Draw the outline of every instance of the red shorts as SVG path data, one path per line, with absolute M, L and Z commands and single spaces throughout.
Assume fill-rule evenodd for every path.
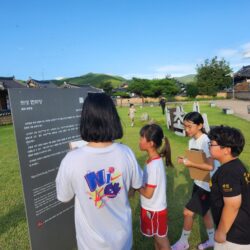
M 164 237 L 167 235 L 168 227 L 167 223 L 168 217 L 168 211 L 169 210 L 165 209 L 161 211 L 152 211 L 146 210 L 143 208 L 141 208 L 141 213 L 140 217 L 141 223 L 141 232 L 146 236 L 151 237 L 155 235 L 159 236 L 160 237 Z

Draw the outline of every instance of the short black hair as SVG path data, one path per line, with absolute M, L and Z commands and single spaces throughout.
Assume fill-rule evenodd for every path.
M 197 112 L 193 111 L 195 112 L 190 112 L 185 115 L 183 119 L 185 121 L 190 121 L 197 125 L 204 124 L 204 120 L 202 116 L 199 112 Z
M 109 142 L 118 139 L 122 138 L 123 134 L 123 131 L 119 116 L 116 109 L 114 103 L 110 97 L 104 93 L 89 93 L 83 104 L 81 116 L 80 127 L 80 131 L 82 139 L 88 142 Z
M 240 155 L 240 154 L 243 150 L 245 143 L 245 139 L 243 135 L 240 130 L 237 129 L 232 127 L 226 126 L 220 125 L 222 126 L 216 126 L 210 130 L 208 136 L 210 140 L 213 140 L 217 142 L 217 144 L 223 147 L 227 147 L 231 148 L 231 153 L 233 157 L 236 157 Z

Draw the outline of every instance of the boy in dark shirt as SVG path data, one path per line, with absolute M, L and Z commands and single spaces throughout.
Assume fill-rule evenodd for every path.
M 211 194 L 211 209 L 216 227 L 215 238 L 215 243 L 214 250 L 220 250 L 224 249 L 231 250 L 250 250 L 250 175 L 244 165 L 238 158 L 244 147 L 245 143 L 244 137 L 240 131 L 234 128 L 223 126 L 213 127 L 208 136 L 211 141 L 209 142 L 211 156 L 221 162 L 221 166 L 214 175 L 212 179 Z

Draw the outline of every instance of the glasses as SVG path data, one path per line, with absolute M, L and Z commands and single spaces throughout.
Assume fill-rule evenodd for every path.
M 218 146 L 222 147 L 219 145 L 214 145 L 210 143 L 212 142 L 208 142 L 208 146 L 211 147 Z

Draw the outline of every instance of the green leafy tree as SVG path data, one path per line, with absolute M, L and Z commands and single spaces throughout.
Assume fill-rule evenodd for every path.
M 232 79 L 230 75 L 232 71 L 229 65 L 224 59 L 220 60 L 219 61 L 217 57 L 215 57 L 210 60 L 206 59 L 204 63 L 200 65 L 197 65 L 197 86 L 200 94 L 210 95 L 214 96 L 216 95 L 218 91 L 222 90 L 228 87 L 232 84 Z
M 128 91 L 136 94 L 142 98 L 142 102 L 144 103 L 144 97 L 147 96 L 147 90 L 151 89 L 150 88 L 150 81 L 146 79 L 134 78 L 132 78 L 132 80 L 128 88 Z
M 112 82 L 106 81 L 108 82 L 103 82 L 98 85 L 98 87 L 104 90 L 106 94 L 111 95 L 113 87 L 111 83 Z
M 143 96 L 143 91 L 144 91 L 150 88 L 150 85 L 149 80 L 145 79 L 136 78 L 132 78 L 132 82 L 130 84 L 128 88 L 128 91 L 132 92 L 140 96 Z
M 198 95 L 199 91 L 196 83 L 189 83 L 191 84 L 187 84 L 186 89 L 186 95 L 189 97 L 194 98 Z
M 118 96 L 122 98 L 130 98 L 130 95 L 126 92 L 119 91 L 114 93 L 113 92 L 113 96 Z
M 177 94 L 178 93 L 180 89 L 176 82 L 176 81 L 177 80 L 168 78 L 162 79 L 156 79 L 150 80 L 144 79 L 134 78 L 129 86 L 129 91 L 134 93 L 140 96 L 141 97 L 158 97 L 163 95 L 164 96 L 173 96 Z

